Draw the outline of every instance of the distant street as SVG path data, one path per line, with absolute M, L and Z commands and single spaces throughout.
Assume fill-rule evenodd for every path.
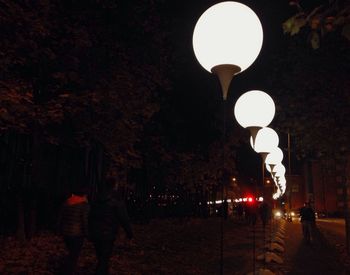
M 317 225 L 320 230 L 321 228 L 321 231 L 327 231 L 327 233 L 329 233 L 345 240 L 345 223 L 344 219 L 318 219 L 317 221 Z

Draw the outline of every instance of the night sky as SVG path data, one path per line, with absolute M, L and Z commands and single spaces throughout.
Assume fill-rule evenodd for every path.
M 222 106 L 220 85 L 216 77 L 204 70 L 195 58 L 192 46 L 192 38 L 193 30 L 197 20 L 203 12 L 218 1 L 192 1 L 185 3 L 167 3 L 167 10 L 177 28 L 172 29 L 171 36 L 173 48 L 181 58 L 175 61 L 173 73 L 170 77 L 174 80 L 174 90 L 166 109 L 162 109 L 162 118 L 169 118 L 163 122 L 167 125 L 168 135 L 173 136 L 185 135 L 188 146 L 195 146 L 199 144 L 208 144 L 214 139 L 219 137 L 221 133 L 213 130 L 213 121 L 221 119 L 221 111 Z M 240 95 L 247 91 L 255 89 L 262 90 L 269 93 L 266 89 L 270 70 L 273 65 L 271 58 L 273 54 L 283 53 L 287 38 L 283 33 L 282 24 L 294 11 L 286 2 L 280 1 L 272 4 L 260 1 L 242 1 L 255 11 L 262 23 L 264 34 L 264 39 L 261 51 L 255 62 L 244 72 L 234 77 L 231 83 L 227 105 L 228 113 L 227 123 L 230 130 L 239 132 L 247 139 L 242 141 L 237 152 L 237 169 L 242 176 L 255 178 L 260 176 L 260 157 L 245 143 L 250 136 L 244 132 L 234 119 L 233 110 L 234 103 Z
M 12 53 L 4 62 L 3 70 L 8 82 L 18 89 L 18 83 L 23 80 L 32 92 L 34 104 L 14 104 L 8 107 L 14 118 L 4 116 L 4 125 L 10 129 L 22 124 L 22 131 L 34 132 L 32 125 L 41 116 L 46 139 L 77 146 L 80 141 L 98 140 L 118 161 L 118 167 L 125 170 L 142 166 L 134 158 L 146 156 L 155 159 L 155 163 L 162 158 L 162 149 L 176 158 L 176 153 L 199 153 L 197 157 L 207 154 L 212 145 L 221 140 L 223 129 L 223 105 L 220 86 L 217 77 L 203 69 L 196 59 L 192 47 L 192 34 L 197 20 L 206 9 L 219 2 L 210 0 L 176 1 L 157 1 L 147 4 L 134 1 L 68 1 L 46 2 L 31 7 L 31 3 L 10 5 L 2 28 L 9 40 L 4 40 L 4 50 Z M 334 111 L 344 107 L 346 101 L 338 102 L 338 98 L 345 98 L 347 62 L 343 61 L 340 68 L 337 62 L 345 58 L 347 51 L 339 50 L 338 44 L 324 43 L 320 50 L 312 50 L 308 36 L 311 29 L 307 26 L 294 36 L 283 33 L 282 24 L 298 11 L 286 1 L 268 2 L 267 1 L 241 1 L 252 8 L 260 19 L 265 34 L 260 54 L 251 66 L 233 79 L 226 104 L 226 120 L 227 134 L 235 143 L 237 167 L 240 173 L 248 177 L 260 175 L 260 159 L 248 145 L 249 133 L 238 125 L 234 118 L 233 108 L 237 98 L 245 92 L 255 89 L 264 91 L 271 95 L 277 107 L 275 118 L 271 125 L 281 137 L 280 147 L 286 152 L 286 130 L 293 129 L 301 138 L 297 141 L 292 136 L 292 150 L 297 144 L 307 149 L 313 144 L 314 135 L 308 135 L 307 128 L 317 127 L 322 138 L 326 127 L 322 123 L 325 111 L 335 121 L 332 125 L 349 116 L 344 112 Z M 303 7 L 309 4 L 313 8 L 322 1 L 304 1 Z M 326 36 L 341 40 L 342 36 L 334 31 Z M 41 24 L 48 33 L 41 34 L 37 29 Z M 345 121 L 335 134 L 344 130 Z M 5 96 L 5 101 L 13 95 L 9 92 Z M 45 107 L 38 113 L 37 105 Z M 15 108 L 26 107 L 18 113 Z M 310 137 L 304 143 L 302 137 Z M 79 104 L 88 108 L 77 108 Z M 338 71 L 342 80 L 338 81 Z M 96 97 L 95 102 L 88 97 Z M 18 80 L 14 85 L 12 79 Z M 49 105 L 51 101 L 58 104 Z M 132 123 L 138 126 L 133 129 Z

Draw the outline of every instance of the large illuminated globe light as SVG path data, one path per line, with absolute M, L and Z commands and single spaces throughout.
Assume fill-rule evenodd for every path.
M 277 164 L 272 170 L 274 172 L 276 172 L 276 176 L 277 176 L 281 177 L 285 175 L 286 170 L 283 164 L 281 163 Z
M 279 138 L 276 132 L 272 129 L 268 127 L 264 127 L 258 131 L 256 137 L 255 136 L 255 141 L 253 144 L 253 139 L 251 136 L 250 141 L 251 145 L 254 150 L 258 153 L 269 153 L 275 149 L 278 145 L 279 141 Z
M 238 66 L 242 72 L 253 63 L 261 50 L 263 39 L 263 30 L 259 18 L 250 8 L 243 4 L 231 1 L 227 1 L 213 5 L 202 14 L 198 20 L 194 29 L 193 38 L 193 46 L 194 52 L 198 61 L 207 71 L 211 72 L 214 67 L 219 65 L 228 64 Z
M 285 176 L 283 176 L 279 178 L 279 184 L 284 185 L 286 185 L 286 180 Z
M 280 189 L 277 189 L 276 193 L 273 194 L 273 199 L 275 199 L 275 200 L 282 196 L 282 193 Z
M 268 126 L 271 122 L 275 114 L 275 105 L 273 99 L 266 93 L 262 91 L 257 90 L 253 90 L 245 93 L 239 97 L 235 105 L 234 110 L 234 114 L 237 121 L 243 128 L 256 127 L 264 127 Z
M 276 165 L 282 162 L 283 158 L 283 154 L 282 150 L 278 147 L 276 147 L 268 154 L 265 160 L 266 165 Z

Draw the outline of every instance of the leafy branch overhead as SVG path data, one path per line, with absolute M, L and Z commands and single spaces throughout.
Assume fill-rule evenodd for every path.
M 292 36 L 293 36 L 299 33 L 304 27 L 308 32 L 308 41 L 314 50 L 320 48 L 320 39 L 331 32 L 338 32 L 349 41 L 350 39 L 350 5 L 349 1 L 343 1 L 329 0 L 328 4 L 323 4 L 311 7 L 303 7 L 308 5 L 307 1 L 292 0 L 288 3 L 296 8 L 296 14 L 286 20 L 283 24 L 283 32 Z
M 0 32 L 2 36 L 0 40 L 0 64 L 1 68 L 0 91 L 0 134 L 10 129 L 31 135 L 36 130 L 42 138 L 50 142 L 86 145 L 93 139 L 102 143 L 118 165 L 137 163 L 127 160 L 138 157 L 134 145 L 139 140 L 143 126 L 159 108 L 158 98 L 161 92 L 168 90 L 169 82 L 165 73 L 168 67 L 166 50 L 165 33 L 162 29 L 162 20 L 157 9 L 161 6 L 161 1 L 150 1 L 141 4 L 136 1 L 115 5 L 114 1 L 91 1 L 87 2 L 71 1 L 40 1 L 30 4 L 25 1 L 16 1 L 0 0 Z

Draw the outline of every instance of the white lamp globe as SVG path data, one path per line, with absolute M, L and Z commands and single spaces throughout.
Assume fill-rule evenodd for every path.
M 286 180 L 285 179 L 281 179 L 279 182 L 279 183 L 281 187 L 281 188 L 286 189 Z
M 276 181 L 279 183 L 280 178 L 285 177 L 285 174 L 281 172 L 276 172 L 275 177 L 276 178 L 278 179 Z
M 193 36 L 193 47 L 195 55 L 200 64 L 208 71 L 211 72 L 213 68 L 218 65 L 229 64 L 238 66 L 242 72 L 253 63 L 261 50 L 263 39 L 263 33 L 262 26 L 258 17 L 250 8 L 243 4 L 231 1 L 227 1 L 213 5 L 202 14 L 198 20 L 194 29 Z
M 283 177 L 280 177 L 279 182 L 280 184 L 285 186 L 286 184 L 286 180 L 285 176 L 281 176 Z
M 275 114 L 275 105 L 273 99 L 266 93 L 262 91 L 257 90 L 253 90 L 245 93 L 239 97 L 235 105 L 234 110 L 234 114 L 237 121 L 243 128 L 255 127 L 259 127 L 259 128 L 268 126 L 271 122 Z
M 280 190 L 278 188 L 276 192 L 276 193 L 273 194 L 273 199 L 275 199 L 275 200 L 279 198 L 282 194 Z
M 285 184 L 281 184 L 281 191 L 283 191 L 283 194 L 286 190 L 286 184 L 284 183 Z
M 274 166 L 280 163 L 283 159 L 283 154 L 282 150 L 278 147 L 276 147 L 268 154 L 265 160 L 266 166 Z
M 281 163 L 277 164 L 272 170 L 272 171 L 276 172 L 276 176 L 279 176 L 280 180 L 283 176 L 284 177 L 286 170 L 283 164 Z
M 268 127 L 264 127 L 259 130 L 255 138 L 255 142 L 253 144 L 253 139 L 254 138 L 250 137 L 250 143 L 253 149 L 258 153 L 269 153 L 278 146 L 279 140 L 279 138 L 277 134 L 273 129 Z

